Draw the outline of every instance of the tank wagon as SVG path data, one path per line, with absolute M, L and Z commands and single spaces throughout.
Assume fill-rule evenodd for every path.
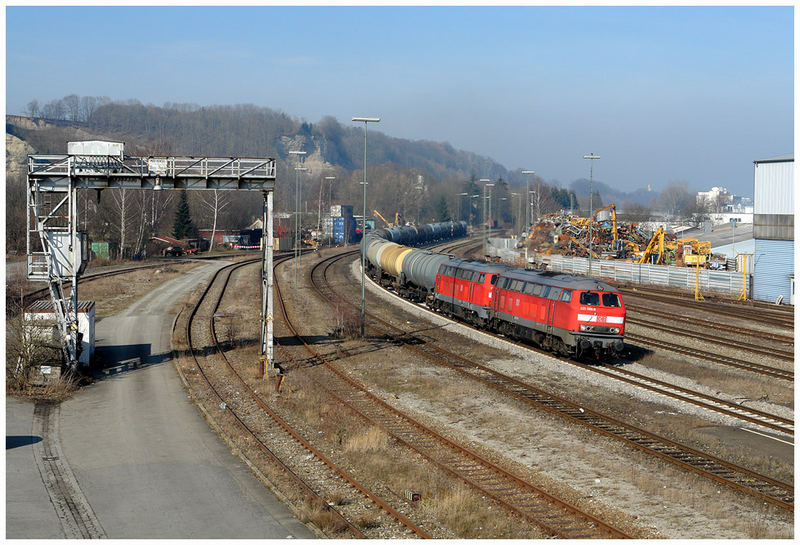
M 381 229 L 368 234 L 362 242 L 362 252 L 366 252 L 367 273 L 380 284 L 393 289 L 402 296 L 415 302 L 423 302 L 432 309 L 486 329 L 514 338 L 530 341 L 548 350 L 579 358 L 589 357 L 600 358 L 618 355 L 624 349 L 625 308 L 620 294 L 608 283 L 574 275 L 512 268 L 505 265 L 463 258 L 404 245 L 399 240 L 414 246 L 466 235 L 466 224 L 461 222 L 432 224 L 409 230 L 405 228 Z
M 415 256 L 412 260 L 416 265 L 414 279 L 418 281 L 424 280 L 422 285 L 412 284 L 405 287 L 404 266 L 405 259 L 420 251 L 429 254 L 434 252 L 413 248 L 465 236 L 467 232 L 467 223 L 462 221 L 437 223 L 420 226 L 407 226 L 379 229 L 368 233 L 362 240 L 361 251 L 366 253 L 367 271 L 373 279 L 382 285 L 391 287 L 404 293 L 415 293 L 418 287 L 423 285 L 427 288 L 419 294 L 420 300 L 424 300 L 432 287 L 437 268 L 432 267 L 426 269 L 427 277 L 423 280 L 419 275 L 419 258 Z

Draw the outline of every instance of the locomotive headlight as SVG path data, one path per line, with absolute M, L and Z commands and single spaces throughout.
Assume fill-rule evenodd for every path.
M 584 324 L 581 324 L 580 327 L 580 331 L 583 332 L 589 332 L 593 331 L 593 326 Z
M 620 330 L 618 327 L 612 327 L 609 329 L 610 333 L 614 334 L 618 334 Z

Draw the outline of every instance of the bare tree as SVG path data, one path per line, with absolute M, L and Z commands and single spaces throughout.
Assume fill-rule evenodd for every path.
M 687 211 L 696 200 L 688 191 L 688 182 L 682 181 L 671 181 L 668 185 L 659 195 L 658 201 L 662 208 L 668 213 L 674 215 L 680 215 Z
M 38 117 L 39 113 L 39 104 L 37 99 L 34 99 L 27 104 L 27 112 L 30 117 L 34 118 Z
M 160 223 L 162 221 L 164 214 L 169 207 L 174 198 L 175 194 L 173 191 L 151 191 L 151 211 L 150 220 L 151 230 L 153 235 L 158 232 Z
M 219 213 L 229 204 L 228 195 L 215 189 L 209 194 L 201 194 L 201 202 L 213 213 L 212 232 L 208 253 L 212 252 Z
M 80 99 L 76 94 L 72 94 L 63 98 L 63 102 L 66 110 L 67 119 L 71 121 L 76 122 L 80 120 L 80 116 L 81 112 L 80 107 Z
M 45 104 L 43 111 L 43 117 L 50 119 L 59 120 L 64 119 L 65 106 L 63 100 L 59 99 L 56 99 Z
M 85 96 L 81 98 L 81 113 L 83 121 L 89 121 L 91 118 L 98 105 L 98 97 L 93 97 Z
M 120 255 L 124 256 L 126 245 L 128 243 L 127 232 L 132 222 L 133 207 L 130 205 L 130 201 L 127 190 L 123 189 L 115 189 L 111 191 L 115 206 L 115 210 L 118 214 L 119 220 L 118 230 L 120 238 L 119 241 Z

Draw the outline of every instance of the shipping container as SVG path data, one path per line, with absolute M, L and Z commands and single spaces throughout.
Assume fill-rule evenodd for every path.
M 91 259 L 116 259 L 118 255 L 118 244 L 115 242 L 91 242 Z
M 336 217 L 352 217 L 354 209 L 352 205 L 331 205 L 331 216 Z
M 124 151 L 124 143 L 119 142 L 97 141 L 77 141 L 67 143 L 67 151 L 69 155 L 83 155 L 106 156 L 113 156 L 122 159 Z

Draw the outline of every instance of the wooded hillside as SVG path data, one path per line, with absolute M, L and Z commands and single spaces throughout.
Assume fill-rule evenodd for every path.
M 79 97 L 72 95 L 40 106 L 35 100 L 28 104 L 28 117 L 7 116 L 7 219 L 8 247 L 19 249 L 25 242 L 24 156 L 28 153 L 66 153 L 67 141 L 97 139 L 125 142 L 126 155 L 168 155 L 276 157 L 277 163 L 276 212 L 294 213 L 296 183 L 300 189 L 304 226 L 317 226 L 318 212 L 328 210 L 331 203 L 350 204 L 360 211 L 362 202 L 363 126 L 343 125 L 330 116 L 313 124 L 267 108 L 249 105 L 203 107 L 184 104 L 144 105 L 137 101 L 113 102 L 104 97 Z M 490 216 L 502 225 L 522 230 L 525 216 L 525 176 L 519 170 L 509 171 L 490 158 L 455 149 L 447 143 L 398 139 L 381 134 L 378 126 L 369 126 L 367 213 L 377 210 L 388 219 L 399 213 L 406 221 L 421 222 L 462 219 L 478 225 L 482 220 L 486 203 L 479 177 L 494 180 Z M 107 189 L 98 204 L 94 196 L 80 194 L 79 215 L 94 240 L 109 240 L 138 251 L 152 234 L 169 234 L 178 199 L 168 193 L 156 196 Z M 538 177 L 530 179 L 532 212 L 545 213 L 564 208 L 586 206 L 589 191 L 584 179 L 572 183 L 573 190 L 554 188 Z M 217 219 L 217 230 L 239 230 L 261 217 L 261 201 L 247 194 L 225 194 Z M 199 229 L 211 228 L 214 215 L 210 196 L 195 192 L 188 197 L 194 224 Z M 597 208 L 603 200 L 624 206 L 626 196 L 595 180 L 594 189 L 606 188 L 593 200 Z M 305 151 L 304 165 L 308 170 L 298 174 L 291 150 Z M 639 205 L 645 199 L 656 196 L 636 194 Z

